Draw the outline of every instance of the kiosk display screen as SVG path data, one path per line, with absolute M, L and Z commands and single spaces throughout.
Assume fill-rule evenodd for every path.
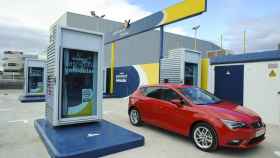
M 189 63 L 185 63 L 185 68 L 184 81 L 185 79 L 184 84 L 197 86 L 198 84 L 198 66 L 197 64 Z
M 62 93 L 61 97 L 62 111 L 61 113 L 63 118 L 90 116 L 97 115 L 96 102 L 96 97 L 97 77 L 97 53 L 93 52 L 77 50 L 63 48 L 62 75 Z
M 41 67 L 29 67 L 28 70 L 28 93 L 37 94 L 43 94 L 44 92 L 44 86 L 43 82 L 44 78 L 44 69 Z

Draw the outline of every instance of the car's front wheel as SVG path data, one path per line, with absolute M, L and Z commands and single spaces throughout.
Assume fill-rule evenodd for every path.
M 132 125 L 136 126 L 140 126 L 142 122 L 141 119 L 139 110 L 135 108 L 132 108 L 129 112 L 130 121 Z
M 196 147 L 203 151 L 207 151 L 207 152 L 216 150 L 218 146 L 218 140 L 217 135 L 214 129 L 209 125 L 205 123 L 200 123 L 196 125 L 195 126 L 192 131 L 192 138 L 194 143 Z

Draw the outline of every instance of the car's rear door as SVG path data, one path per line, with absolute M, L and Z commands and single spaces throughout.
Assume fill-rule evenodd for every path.
M 158 117 L 157 113 L 158 109 L 158 102 L 160 101 L 161 95 L 160 88 L 158 87 L 145 87 L 142 93 L 143 95 L 143 96 L 139 102 L 138 100 L 138 105 L 140 109 L 140 111 L 143 121 L 147 122 L 148 123 L 155 124 L 157 123 L 159 118 Z

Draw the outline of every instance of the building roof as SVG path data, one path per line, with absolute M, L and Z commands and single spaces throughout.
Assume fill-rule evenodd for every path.
M 280 60 L 280 50 L 274 50 L 270 51 L 267 51 L 252 53 L 243 54 L 237 55 L 219 56 L 211 58 L 211 63 L 212 65 L 223 64 L 240 63 L 257 62 L 267 61 L 271 61 Z

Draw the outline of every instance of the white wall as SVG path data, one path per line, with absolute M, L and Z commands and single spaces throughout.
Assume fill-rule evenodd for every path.
M 244 71 L 244 105 L 254 110 L 261 115 L 265 122 L 275 124 L 280 124 L 280 95 L 276 93 L 280 92 L 280 61 L 276 62 L 267 62 L 249 63 L 245 64 Z M 269 73 L 273 70 L 269 68 L 269 64 L 278 64 L 278 68 L 273 69 L 277 72 L 277 77 L 273 78 L 269 77 Z
M 280 125 L 280 94 L 277 93 L 280 91 L 280 61 L 263 62 L 249 63 L 228 64 L 218 65 L 216 66 L 239 65 L 244 65 L 244 106 L 249 108 L 253 110 L 259 114 L 263 118 L 266 123 L 276 124 Z M 214 93 L 215 85 L 215 65 L 211 65 L 209 68 L 208 91 Z M 275 78 L 270 78 L 269 75 L 272 69 L 268 66 L 272 64 L 273 65 L 278 65 L 278 67 L 274 69 L 277 75 Z

